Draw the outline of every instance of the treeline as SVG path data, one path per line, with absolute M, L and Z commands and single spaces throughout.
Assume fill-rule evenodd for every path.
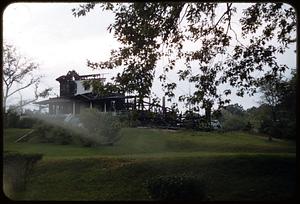
M 294 71 L 292 78 L 286 81 L 282 80 L 276 84 L 281 84 L 276 87 L 269 86 L 262 89 L 263 94 L 261 104 L 259 107 L 254 107 L 244 110 L 243 107 L 237 104 L 227 106 L 219 111 L 215 111 L 212 115 L 216 118 L 221 122 L 224 130 L 247 130 L 266 134 L 272 137 L 291 139 L 296 139 L 296 86 L 297 76 Z

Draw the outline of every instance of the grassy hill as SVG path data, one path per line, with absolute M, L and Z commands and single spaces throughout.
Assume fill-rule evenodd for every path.
M 14 143 L 15 139 L 30 130 L 10 129 L 4 131 L 4 150 L 18 151 L 25 153 L 41 153 L 45 156 L 38 164 L 28 183 L 26 191 L 12 196 L 14 199 L 29 200 L 150 200 L 144 183 L 147 179 L 160 175 L 174 175 L 187 174 L 203 178 L 206 184 L 208 197 L 213 201 L 224 200 L 286 200 L 294 197 L 296 172 L 296 146 L 294 142 L 279 140 L 268 142 L 267 138 L 242 132 L 218 133 L 214 132 L 174 131 L 151 129 L 126 128 L 122 130 L 123 137 L 113 146 L 108 146 L 88 148 L 74 145 L 37 144 L 31 143 Z

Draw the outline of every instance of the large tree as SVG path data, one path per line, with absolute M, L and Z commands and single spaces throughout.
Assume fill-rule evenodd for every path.
M 40 97 L 44 97 L 48 96 L 52 88 L 47 88 L 39 93 L 38 88 L 41 77 L 34 74 L 34 71 L 39 68 L 38 64 L 30 60 L 18 52 L 15 46 L 5 43 L 3 45 L 3 92 L 4 90 L 3 97 L 3 110 L 6 114 L 7 99 L 18 93 L 20 94 L 22 90 L 26 89 L 33 86 L 35 87 L 34 91 L 35 97 L 31 99 L 22 100 L 20 104 L 16 105 L 15 108 L 20 108 L 31 103 L 35 101 Z
M 231 94 L 230 88 L 221 93 L 218 88 L 222 84 L 228 84 L 237 89 L 237 95 L 242 96 L 246 93 L 251 95 L 255 93 L 258 86 L 258 82 L 285 72 L 289 68 L 284 64 L 278 64 L 277 55 L 285 53 L 288 48 L 296 42 L 296 20 L 295 11 L 291 6 L 281 3 L 264 3 L 246 4 L 242 11 L 241 5 L 232 3 L 197 3 L 175 2 L 141 2 L 139 3 L 98 3 L 102 9 L 112 11 L 115 15 L 114 22 L 107 28 L 122 45 L 118 50 L 112 50 L 110 60 L 103 62 L 94 62 L 88 61 L 88 66 L 92 68 L 110 68 L 123 67 L 124 71 L 115 78 L 115 82 L 127 92 L 137 92 L 141 99 L 149 95 L 153 80 L 157 61 L 164 57 L 168 58 L 168 65 L 163 67 L 164 73 L 159 77 L 163 82 L 167 97 L 174 97 L 173 91 L 176 87 L 176 83 L 166 83 L 166 76 L 169 71 L 174 69 L 179 59 L 183 59 L 185 64 L 178 72 L 179 80 L 187 80 L 195 86 L 194 94 L 180 96 L 180 100 L 194 104 L 199 108 L 205 108 L 209 119 L 211 109 L 216 102 L 221 106 L 230 101 L 222 97 Z M 86 15 L 90 10 L 95 8 L 96 3 L 86 3 L 72 10 L 74 16 L 78 17 Z M 197 48 L 189 49 L 188 43 Z M 191 67 L 197 67 L 196 71 Z

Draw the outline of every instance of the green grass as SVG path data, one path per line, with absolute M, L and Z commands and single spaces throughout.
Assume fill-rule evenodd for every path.
M 213 133 L 188 131 L 170 132 L 164 130 L 146 129 L 135 129 L 125 128 L 121 133 L 123 136 L 113 147 L 109 146 L 90 148 L 84 148 L 79 145 L 63 145 L 49 144 L 13 143 L 11 138 L 16 138 L 20 135 L 25 134 L 28 130 L 23 131 L 11 129 L 4 131 L 5 139 L 4 144 L 4 150 L 18 151 L 26 153 L 43 153 L 45 158 L 60 157 L 75 157 L 120 156 L 124 157 L 126 156 L 133 157 L 131 156 L 155 157 L 160 156 L 164 157 L 185 155 L 189 156 L 196 155 L 218 153 L 222 154 L 225 153 L 233 154 L 240 153 L 295 153 L 296 150 L 294 142 L 284 141 L 278 141 L 268 142 L 266 138 L 245 133 L 240 132 L 222 133 Z
M 13 199 L 28 200 L 148 200 L 149 198 L 144 184 L 146 180 L 158 175 L 173 175 L 185 173 L 202 177 L 206 183 L 208 195 L 212 201 L 225 200 L 229 201 L 234 200 L 284 200 L 293 198 L 295 189 L 296 159 L 296 147 L 295 142 L 279 140 L 268 142 L 267 138 L 242 132 L 232 132 L 228 133 L 181 131 L 172 132 L 163 130 L 126 128 L 122 130 L 122 139 L 112 146 L 88 148 L 75 145 L 38 144 L 26 143 L 14 143 L 15 139 L 30 130 L 9 129 L 4 131 L 4 150 L 17 151 L 25 153 L 44 153 L 44 159 L 38 163 L 25 191 L 14 195 Z

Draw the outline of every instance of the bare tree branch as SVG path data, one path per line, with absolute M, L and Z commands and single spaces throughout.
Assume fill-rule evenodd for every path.
M 26 105 L 33 101 L 37 100 L 40 95 L 37 90 L 38 85 L 41 78 L 41 76 L 34 76 L 32 72 L 39 68 L 39 65 L 18 53 L 16 48 L 12 45 L 10 45 L 5 42 L 4 41 L 3 48 L 3 82 L 4 87 L 3 87 L 5 91 L 3 95 L 3 103 L 4 113 L 6 110 L 6 103 L 8 98 L 17 93 L 25 89 L 34 85 L 36 86 L 35 93 L 35 99 L 30 100 L 24 105 Z M 22 86 L 13 90 L 11 89 L 18 84 Z M 47 93 L 44 91 L 41 93 L 46 96 L 50 89 L 49 89 Z M 30 81 L 27 81 L 29 75 L 31 76 Z M 24 83 L 25 85 L 21 85 Z
M 14 94 L 19 91 L 20 91 L 28 87 L 34 85 L 32 84 L 36 84 L 39 80 L 39 78 L 36 79 L 32 78 L 30 82 L 26 85 L 22 87 L 17 89 L 6 96 L 8 97 Z

